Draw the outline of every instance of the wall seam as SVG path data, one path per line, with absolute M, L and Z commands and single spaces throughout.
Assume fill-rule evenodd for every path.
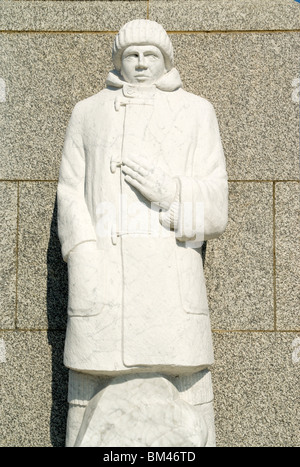
M 246 333 L 273 334 L 280 333 L 300 333 L 300 328 L 298 329 L 272 329 L 268 330 L 252 329 L 212 329 L 212 333 L 235 333 L 239 334 Z M 41 329 L 35 328 L 17 328 L 13 329 L 9 328 L 0 328 L 0 332 L 17 332 L 15 333 L 24 332 L 65 332 L 67 328 L 39 328 Z
M 300 29 L 257 29 L 241 30 L 235 29 L 237 30 L 231 29 L 233 30 L 225 29 L 222 29 L 218 30 L 200 30 L 196 31 L 182 30 L 168 30 L 167 33 L 170 34 L 226 34 L 262 34 L 271 34 L 276 33 L 274 34 L 287 33 L 299 33 Z
M 274 311 L 273 309 L 274 315 L 274 329 L 276 332 L 277 328 L 277 295 L 276 284 L 277 286 L 276 279 L 276 183 L 274 180 L 273 185 L 273 303 Z
M 17 324 L 18 304 L 18 282 L 19 262 L 19 225 L 20 205 L 20 183 L 18 180 L 17 185 L 17 215 L 16 236 L 16 274 L 15 295 L 15 305 L 14 326 L 16 330 L 17 328 Z
M 259 180 L 253 179 L 241 180 L 243 179 L 228 179 L 229 184 L 230 183 L 300 183 L 300 179 L 286 179 L 288 180 L 280 179 L 276 179 L 272 180 L 266 179 Z M 8 182 L 13 183 L 20 182 L 24 183 L 28 182 L 31 183 L 35 182 L 37 183 L 41 182 L 50 183 L 58 183 L 58 179 L 0 179 L 0 183 L 3 182 Z
M 215 34 L 278 34 L 282 34 L 291 33 L 300 34 L 300 29 L 267 30 L 223 30 L 202 30 L 196 31 L 190 30 L 167 30 L 167 33 L 171 35 L 176 34 L 188 35 Z M 61 30 L 41 29 L 31 30 L 33 29 L 15 30 L 12 29 L 8 30 L 0 30 L 0 34 L 100 34 L 107 35 L 116 34 L 119 32 L 114 30 L 103 30 L 99 31 L 95 30 Z
M 214 333 L 235 333 L 239 334 L 244 333 L 251 333 L 268 334 L 289 333 L 300 333 L 300 329 L 279 329 L 263 330 L 247 329 L 243 330 L 237 329 L 232 330 L 228 329 L 212 329 L 213 334 Z

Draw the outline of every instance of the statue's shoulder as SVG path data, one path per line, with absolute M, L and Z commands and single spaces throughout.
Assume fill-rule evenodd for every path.
M 114 97 L 114 92 L 106 88 L 105 88 L 101 90 L 101 91 L 78 102 L 77 103 L 74 108 L 74 111 L 79 114 L 84 114 L 91 111 L 91 109 L 95 108 L 95 107 L 99 108 L 102 104 L 111 100 L 114 100 L 115 96 Z
M 209 101 L 204 97 L 187 91 L 181 88 L 182 89 L 179 89 L 178 97 L 185 100 L 187 104 L 188 104 L 196 109 L 198 109 L 200 113 L 206 112 L 210 112 L 214 110 L 212 103 Z

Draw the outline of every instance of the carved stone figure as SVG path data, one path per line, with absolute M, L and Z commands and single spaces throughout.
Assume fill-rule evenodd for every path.
M 216 115 L 211 104 L 203 98 L 184 91 L 178 71 L 174 68 L 172 44 L 165 30 L 155 22 L 147 20 L 134 20 L 122 27 L 115 39 L 113 47 L 114 70 L 108 74 L 105 90 L 76 104 L 66 134 L 58 187 L 58 222 L 63 259 L 68 262 L 69 285 L 68 320 L 66 336 L 64 362 L 70 370 L 67 446 L 215 446 L 210 367 L 213 362 L 213 349 L 201 251 L 203 242 L 219 236 L 224 231 L 227 221 L 227 175 Z M 132 423 L 133 415 L 139 419 L 139 412 L 144 423 Z

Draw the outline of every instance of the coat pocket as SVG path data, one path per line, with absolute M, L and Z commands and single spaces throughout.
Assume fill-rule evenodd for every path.
M 97 250 L 89 252 L 71 252 L 68 259 L 68 286 L 69 290 L 68 297 L 68 312 L 69 316 L 90 316 L 97 315 L 101 310 L 102 305 L 101 300 L 101 288 L 106 286 L 101 282 L 105 280 L 105 278 L 100 276 L 101 254 L 101 250 Z
M 176 253 L 180 292 L 182 305 L 185 312 L 191 314 L 201 314 L 208 315 L 209 311 L 208 306 L 205 281 L 203 270 L 203 266 L 201 254 L 199 249 L 195 249 L 177 244 Z

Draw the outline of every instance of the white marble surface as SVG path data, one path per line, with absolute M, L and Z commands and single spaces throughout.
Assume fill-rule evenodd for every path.
M 199 247 L 202 241 L 220 235 L 226 226 L 227 216 L 227 184 L 223 153 L 214 110 L 205 99 L 188 93 L 174 85 L 173 91 L 162 91 L 156 88 L 153 105 L 136 103 L 135 95 L 116 111 L 115 101 L 124 97 L 123 88 L 106 89 L 80 103 L 75 107 L 67 133 L 58 189 L 59 215 L 59 232 L 65 259 L 70 255 L 69 272 L 72 283 L 72 264 L 82 260 L 81 280 L 86 282 L 85 288 L 89 289 L 86 263 L 93 263 L 96 271 L 99 291 L 94 289 L 94 278 L 90 284 L 91 289 L 82 297 L 77 286 L 70 301 L 65 361 L 67 366 L 79 370 L 114 371 L 138 365 L 204 366 L 212 363 L 212 350 L 206 294 L 200 250 L 192 247 Z M 176 230 L 167 229 L 162 224 L 161 217 L 170 218 L 177 211 L 174 207 L 162 212 L 126 181 L 121 166 L 112 171 L 110 164 L 124 158 L 124 151 L 127 157 L 138 152 L 152 164 L 178 181 L 179 201 L 174 203 L 179 206 Z M 81 312 L 89 308 L 80 302 L 93 293 L 98 301 L 98 313 Z M 81 250 L 85 245 L 96 252 L 85 257 Z
M 143 376 L 121 377 L 114 379 L 110 385 L 96 395 L 87 406 L 79 434 L 74 447 L 163 447 L 167 446 L 186 447 L 205 447 L 208 436 L 208 431 L 204 419 L 198 413 L 194 407 L 179 398 L 179 394 L 174 385 L 161 376 L 153 374 L 152 376 Z
M 215 111 L 208 101 L 183 90 L 179 74 L 173 66 L 173 51 L 171 41 L 162 27 L 148 20 L 137 20 L 125 25 L 116 38 L 113 50 L 116 69 L 109 73 L 106 88 L 97 94 L 78 103 L 74 108 L 67 131 L 58 184 L 58 225 L 63 257 L 68 262 L 69 290 L 68 322 L 65 349 L 65 365 L 73 370 L 105 375 L 158 371 L 167 374 L 190 374 L 209 367 L 213 362 L 213 350 L 201 252 L 203 241 L 220 236 L 227 224 L 227 176 L 223 151 Z

